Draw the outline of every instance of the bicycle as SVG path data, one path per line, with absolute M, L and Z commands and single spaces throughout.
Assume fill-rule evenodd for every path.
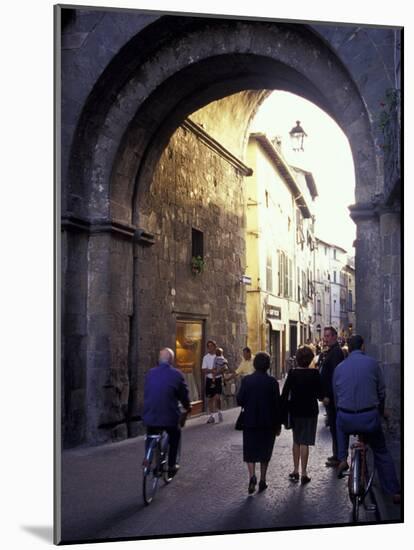
M 149 505 L 152 501 L 158 489 L 160 479 L 162 478 L 165 484 L 169 484 L 173 478 L 169 475 L 168 466 L 168 458 L 169 440 L 167 432 L 161 429 L 159 433 L 151 434 L 147 434 L 145 439 L 146 451 L 143 463 L 143 483 L 142 488 L 143 494 L 143 498 L 145 505 Z M 177 462 L 179 464 L 181 447 L 181 439 L 180 441 L 177 456 Z
M 372 452 L 364 439 L 362 434 L 358 434 L 356 442 L 351 447 L 351 462 L 349 472 L 342 473 L 340 477 L 348 476 L 348 492 L 352 505 L 352 520 L 354 523 L 358 522 L 360 506 L 363 505 L 366 511 L 376 511 L 376 504 L 367 504 L 365 500 L 370 491 L 375 473 L 375 469 L 373 466 Z

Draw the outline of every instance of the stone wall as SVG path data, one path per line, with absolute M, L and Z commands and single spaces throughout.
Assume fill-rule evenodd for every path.
M 244 290 L 238 279 L 245 269 L 245 232 L 243 177 L 234 167 L 204 144 L 188 129 L 180 127 L 172 137 L 157 166 L 149 192 L 139 206 L 139 225 L 155 236 L 155 244 L 150 247 L 136 246 L 135 292 L 137 321 L 132 338 L 136 340 L 136 397 L 134 401 L 138 411 L 142 410 L 144 373 L 156 363 L 159 348 L 166 346 L 175 349 L 176 318 L 196 318 L 205 320 L 205 337 L 215 339 L 224 350 L 231 366 L 240 360 L 241 349 L 246 343 L 247 332 Z M 201 274 L 193 275 L 190 266 L 192 251 L 192 227 L 203 232 L 205 268 Z
M 61 252 L 62 260 L 62 306 L 61 319 L 63 338 L 62 337 L 61 356 L 62 372 L 61 376 L 62 416 L 62 435 L 66 446 L 72 446 L 84 441 L 86 435 L 87 407 L 86 356 L 88 337 L 86 312 L 87 308 L 87 284 L 88 274 L 86 261 L 88 242 L 88 235 L 80 232 L 63 232 Z
M 130 321 L 132 314 L 132 292 L 133 244 L 120 236 L 105 234 L 91 235 L 89 249 L 90 273 L 99 280 L 100 286 L 90 281 L 88 320 L 90 327 L 90 336 L 88 350 L 88 385 L 90 392 L 88 404 L 95 402 L 95 406 L 88 412 L 89 420 L 89 438 L 99 442 L 123 439 L 127 437 L 127 420 L 129 397 L 129 369 Z M 99 261 L 107 252 L 107 264 L 103 264 Z
M 384 312 L 382 338 L 382 364 L 387 390 L 386 406 L 391 409 L 392 413 L 388 424 L 391 432 L 398 435 L 400 431 L 401 391 L 401 235 L 400 218 L 398 214 L 392 212 L 381 215 L 381 238 L 383 251 L 381 268 L 384 297 Z

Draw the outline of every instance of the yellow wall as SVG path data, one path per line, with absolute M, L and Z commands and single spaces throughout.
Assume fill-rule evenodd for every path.
M 302 285 L 301 272 L 313 271 L 313 254 L 306 242 L 303 249 L 297 244 L 296 227 L 297 217 L 296 213 L 297 207 L 291 190 L 260 143 L 254 137 L 249 140 L 247 151 L 247 164 L 253 168 L 253 174 L 246 182 L 245 196 L 246 204 L 246 273 L 252 277 L 252 285 L 247 288 L 247 307 L 248 343 L 255 350 L 260 349 L 269 351 L 266 305 L 281 308 L 281 321 L 285 330 L 279 325 L 281 349 L 284 341 L 286 354 L 281 363 L 290 355 L 289 321 L 297 323 L 298 345 L 300 341 L 300 322 L 308 324 L 313 315 L 313 300 L 308 300 L 306 306 L 298 302 L 297 287 Z M 278 263 L 278 251 L 283 251 L 291 261 L 292 269 L 292 291 L 289 297 L 279 296 Z M 272 289 L 268 291 L 266 277 L 266 266 L 268 254 L 272 256 Z M 306 188 L 306 181 L 299 170 L 295 175 L 301 188 Z M 305 237 L 312 220 L 303 220 Z M 300 270 L 299 282 L 297 278 L 297 268 Z M 311 200 L 308 191 L 306 196 L 310 204 Z
M 294 249 L 295 237 L 295 213 L 292 194 L 266 154 L 255 140 L 249 140 L 247 152 L 247 165 L 253 168 L 253 175 L 247 180 L 245 193 L 246 201 L 246 273 L 252 277 L 252 285 L 247 288 L 247 309 L 248 343 L 253 351 L 266 350 L 267 344 L 266 340 L 267 328 L 265 309 L 265 301 L 270 305 L 277 305 L 282 308 L 283 321 L 292 318 L 297 318 L 297 305 L 292 302 L 289 307 L 287 301 L 277 296 L 277 287 L 278 283 L 277 274 L 277 250 L 281 249 L 290 252 Z M 266 259 L 269 250 L 273 256 L 273 293 L 266 292 Z M 286 330 L 281 333 L 281 338 L 286 338 Z M 288 217 L 291 221 L 289 231 Z

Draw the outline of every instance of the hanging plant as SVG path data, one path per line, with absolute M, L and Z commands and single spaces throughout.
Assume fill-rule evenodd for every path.
M 191 260 L 191 270 L 194 275 L 201 273 L 203 271 L 205 263 L 202 257 L 200 256 L 193 256 Z

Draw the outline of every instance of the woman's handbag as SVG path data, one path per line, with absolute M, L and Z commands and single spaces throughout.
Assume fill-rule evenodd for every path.
M 285 421 L 284 425 L 286 430 L 292 429 L 291 414 L 289 410 L 287 410 Z
M 235 424 L 235 429 L 238 430 L 243 430 L 244 426 L 244 411 L 242 408 L 241 410 Z
M 291 404 L 292 396 L 291 388 L 292 382 L 291 378 L 293 375 L 294 368 L 291 368 L 288 373 L 288 375 L 283 392 L 282 407 L 282 423 L 286 430 L 292 429 Z M 289 390 L 286 396 L 285 391 L 289 386 Z
M 290 408 L 291 398 L 291 394 L 289 391 L 289 395 L 288 398 L 283 404 L 283 420 L 282 424 L 283 424 L 286 430 L 292 429 L 292 425 Z

